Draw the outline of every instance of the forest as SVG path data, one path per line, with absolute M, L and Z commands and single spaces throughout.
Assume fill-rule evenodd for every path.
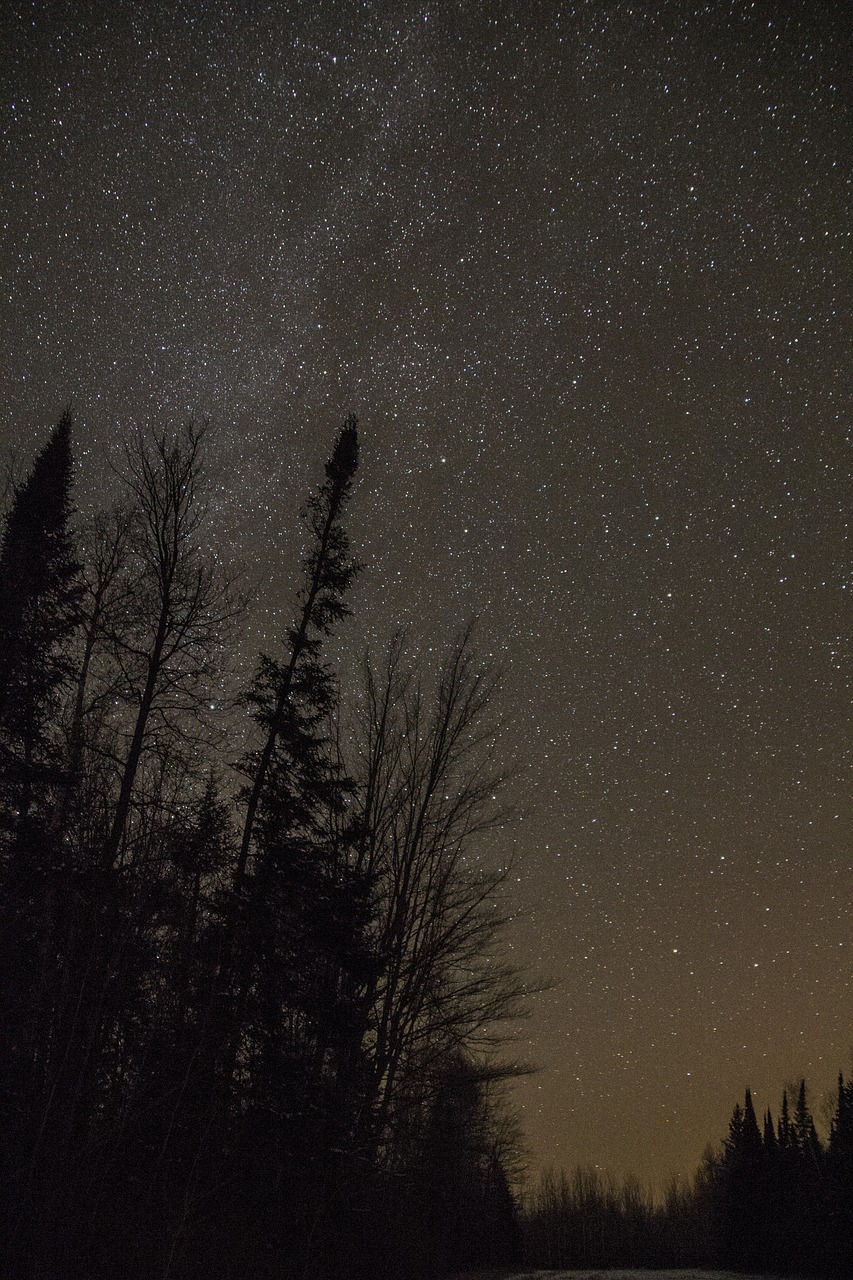
M 501 1083 L 518 1068 L 496 1055 L 502 1027 L 519 1015 L 523 979 L 499 957 L 500 889 L 507 872 L 480 859 L 477 841 L 507 818 L 491 753 L 497 678 L 461 633 L 432 681 L 409 662 L 401 636 L 378 658 L 364 659 L 361 686 L 345 704 L 323 647 L 348 612 L 347 592 L 361 567 L 350 552 L 344 517 L 358 467 L 357 422 L 349 418 L 336 435 L 324 475 L 302 510 L 306 548 L 288 627 L 242 689 L 229 690 L 247 611 L 238 585 L 223 571 L 207 516 L 206 425 L 133 437 L 125 450 L 115 500 L 83 521 L 74 510 L 73 415 L 64 413 L 27 476 L 10 490 L 0 561 L 0 936 L 3 1252 L 6 1274 L 24 1278 L 436 1276 L 469 1261 L 502 1261 L 519 1253 L 511 1183 L 514 1136 L 500 1103 Z
M 129 437 L 110 504 L 82 519 L 74 505 L 73 415 L 63 414 L 27 476 L 10 488 L 0 559 L 0 948 L 3 1241 L 6 1273 L 25 1280 L 327 1278 L 424 1280 L 478 1267 L 706 1266 L 836 1278 L 853 1275 L 853 1084 L 841 1078 L 827 1141 L 819 1139 L 803 1085 L 759 1126 L 750 1093 L 734 1109 L 728 1135 L 689 1182 L 674 1181 L 660 1204 L 631 1179 L 620 1185 L 592 1168 L 546 1177 L 522 1195 L 520 1141 L 505 1086 L 525 1067 L 505 1054 L 530 983 L 501 956 L 506 869 L 488 863 L 488 834 L 510 821 L 494 751 L 500 680 L 463 630 L 434 674 L 419 668 L 397 635 L 380 655 L 359 655 L 361 682 L 344 695 L 327 644 L 349 613 L 349 590 L 362 567 L 351 553 L 345 519 L 358 467 L 358 423 L 349 418 L 335 435 L 324 474 L 302 509 L 305 551 L 288 626 L 240 688 L 236 655 L 245 649 L 247 601 L 216 550 L 209 514 L 205 424 Z
M 733 1110 L 727 1135 L 717 1148 L 709 1148 L 692 1180 L 672 1179 L 660 1203 L 631 1178 L 620 1184 L 593 1168 L 578 1168 L 571 1175 L 546 1173 L 531 1192 L 523 1220 L 525 1261 L 541 1268 L 590 1267 L 724 1268 L 745 1273 L 825 1277 L 832 1280 L 853 1276 L 853 1084 L 840 1077 L 827 1142 L 821 1142 L 810 1109 L 805 1081 L 800 1082 L 793 1107 L 785 1089 L 776 1121 L 768 1109 L 759 1124 L 749 1088 Z

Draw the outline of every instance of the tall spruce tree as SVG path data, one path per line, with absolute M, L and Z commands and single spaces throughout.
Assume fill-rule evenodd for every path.
M 778 1143 L 780 1149 L 788 1149 L 791 1145 L 791 1126 L 789 1105 L 786 1088 L 783 1092 L 779 1118 L 777 1129 Z
M 773 1159 L 778 1149 L 778 1142 L 771 1112 L 769 1108 L 764 1113 L 762 1141 L 765 1153 L 767 1153 L 768 1159 Z
M 825 1239 L 831 1273 L 841 1277 L 853 1277 L 853 1081 L 845 1082 L 841 1073 L 838 1079 L 838 1090 L 835 1114 L 832 1120 L 826 1162 L 827 1183 L 826 1192 L 828 1230 Z
M 789 1154 L 786 1188 L 790 1216 L 795 1229 L 791 1232 L 791 1249 L 789 1261 L 797 1271 L 812 1270 L 818 1256 L 823 1229 L 823 1151 L 810 1110 L 804 1078 L 800 1083 L 791 1124 L 791 1146 Z
M 805 1164 L 817 1168 L 822 1152 L 821 1146 L 807 1100 L 805 1079 L 801 1079 L 792 1125 L 793 1143 L 801 1155 Z
M 487 1066 L 493 1026 L 514 1009 L 519 984 L 493 957 L 495 877 L 480 875 L 461 851 L 466 839 L 494 825 L 480 813 L 496 781 L 468 753 L 489 737 L 481 719 L 492 687 L 458 646 L 440 682 L 435 715 L 415 692 L 398 706 L 393 678 L 386 696 L 401 718 L 385 745 L 408 744 L 413 756 L 393 777 L 390 807 L 381 804 L 385 765 L 369 772 L 380 799 L 361 803 L 344 764 L 334 678 L 323 653 L 356 572 L 342 520 L 358 462 L 356 422 L 348 419 L 338 434 L 322 486 L 304 509 L 310 540 L 295 620 L 274 657 L 262 659 L 247 700 L 257 728 L 257 750 L 245 760 L 243 839 L 214 780 L 219 773 L 201 698 L 232 605 L 194 535 L 202 508 L 195 499 L 197 429 L 131 450 L 126 459 L 134 502 L 102 520 L 88 555 L 88 597 L 83 604 L 69 530 L 70 417 L 66 414 L 10 510 L 0 554 L 0 1118 L 0 1254 L 10 1275 L 67 1280 L 111 1276 L 193 1278 L 210 1272 L 278 1278 L 423 1274 L 407 1233 L 411 1222 L 430 1228 L 436 1258 L 451 1238 L 478 1262 L 508 1261 L 515 1229 L 503 1134 L 493 1122 L 488 1086 L 514 1069 Z M 367 833 L 378 816 L 385 834 Z
M 762 1142 L 750 1090 L 746 1088 L 743 1109 L 738 1102 L 734 1109 L 720 1167 L 720 1180 L 718 1208 L 720 1234 L 723 1244 L 723 1260 L 735 1268 L 750 1270 L 760 1262 L 764 1225 L 763 1198 L 763 1157 Z
M 309 778 L 317 741 L 317 730 L 334 704 L 333 677 L 320 658 L 322 642 L 349 610 L 344 597 L 361 566 L 349 556 L 348 536 L 340 520 L 352 490 L 359 454 L 356 418 L 350 416 L 341 428 L 331 457 L 325 468 L 326 480 L 317 494 L 311 497 L 303 513 L 313 541 L 303 565 L 304 578 L 297 624 L 288 632 L 284 659 L 262 657 L 248 700 L 254 719 L 264 733 L 263 745 L 247 762 L 246 808 L 235 885 L 239 889 L 246 874 L 261 798 L 282 792 L 280 785 L 269 787 L 270 777 L 287 754 L 300 761 Z
M 7 836 L 28 842 L 39 823 L 45 823 L 52 788 L 60 777 L 61 751 L 56 718 L 62 692 L 72 673 L 70 642 L 80 620 L 82 587 L 70 529 L 72 468 L 70 437 L 72 417 L 66 409 L 36 461 L 31 475 L 17 490 L 7 518 L 0 559 L 0 821 Z
M 323 642 L 348 611 L 345 595 L 360 567 L 351 557 L 342 518 L 358 464 L 357 422 L 349 417 L 338 434 L 324 483 L 302 512 L 311 536 L 295 625 L 287 632 L 283 658 L 262 657 L 247 702 L 263 736 L 261 746 L 246 759 L 245 817 L 234 883 L 231 944 L 226 946 L 226 982 L 231 990 L 231 1030 L 225 1060 L 226 1079 L 234 1070 L 238 1039 L 251 1066 L 248 1079 L 257 1104 L 287 1116 L 288 1139 L 317 1143 L 316 1120 L 322 1111 L 325 1125 L 337 1131 L 327 1142 L 342 1143 L 348 1125 L 342 1092 L 352 1089 L 361 1035 L 359 993 L 370 957 L 365 933 L 370 909 L 369 883 L 358 872 L 349 853 L 355 834 L 346 812 L 346 798 L 353 789 L 329 740 L 329 718 L 336 704 L 334 677 L 322 656 Z
M 33 1168 L 33 1135 L 38 1131 L 43 1101 L 49 1090 L 51 1051 L 56 1038 L 57 998 L 62 970 L 62 936 L 67 913 L 70 868 L 66 867 L 62 834 L 51 820 L 51 810 L 63 773 L 62 737 L 59 724 L 62 697 L 72 674 L 71 644 L 79 621 L 82 590 L 70 526 L 72 468 L 70 411 L 64 412 L 26 481 L 18 487 L 7 519 L 0 557 L 0 896 L 4 912 L 0 943 L 0 1068 L 4 1162 L 4 1223 L 10 1226 L 9 1250 L 22 1221 L 21 1187 Z

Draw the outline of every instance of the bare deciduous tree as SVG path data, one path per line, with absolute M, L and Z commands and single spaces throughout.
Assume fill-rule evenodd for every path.
M 117 700 L 134 711 L 122 754 L 118 793 L 103 850 L 104 862 L 111 866 L 120 856 L 139 768 L 147 745 L 161 736 L 192 742 L 207 721 L 205 694 L 218 676 L 225 633 L 242 608 L 231 582 L 202 544 L 201 529 L 206 510 L 202 447 L 207 424 L 190 422 L 175 439 L 159 433 L 150 442 L 139 438 L 126 450 L 126 466 L 133 517 L 129 535 L 134 578 L 122 619 L 115 619 L 109 638 L 119 678 Z
M 463 634 L 444 663 L 432 697 L 403 665 L 403 643 L 395 639 L 380 674 L 366 662 L 364 704 L 359 730 L 364 839 L 360 853 L 362 871 L 376 882 L 377 951 L 383 965 L 373 987 L 368 1038 L 370 1075 L 364 1139 L 376 1150 L 392 1117 L 408 1105 L 417 1108 L 435 1070 L 451 1053 L 484 1051 L 501 1040 L 501 1024 L 518 1017 L 525 986 L 514 969 L 496 958 L 496 943 L 506 919 L 497 902 L 510 868 L 496 866 L 484 855 L 483 841 L 513 816 L 497 799 L 506 775 L 495 763 L 494 697 L 499 683 L 496 672 L 478 665 L 469 631 Z

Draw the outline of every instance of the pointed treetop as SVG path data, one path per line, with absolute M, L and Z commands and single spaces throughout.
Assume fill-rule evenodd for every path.
M 783 1092 L 780 1115 L 778 1126 L 778 1137 L 780 1146 L 788 1146 L 790 1143 L 791 1131 L 788 1099 L 787 1094 L 787 1090 L 783 1090 Z
M 357 470 L 359 449 L 357 430 L 358 419 L 351 414 L 345 421 L 339 433 L 332 456 L 325 468 L 329 480 L 334 484 L 346 484 L 351 480 Z
M 71 429 L 74 420 L 69 406 L 63 412 L 45 445 L 36 458 L 29 476 L 16 487 L 16 500 L 6 521 L 21 521 L 25 527 L 33 522 L 46 533 L 50 532 L 54 524 L 64 522 L 69 514 L 70 502 L 69 490 L 72 476 Z
M 745 1093 L 742 1133 L 744 1146 L 752 1150 L 757 1150 L 761 1144 L 761 1137 L 752 1099 L 751 1090 L 747 1087 Z
M 73 663 L 69 641 L 79 623 L 83 589 L 70 526 L 72 467 L 70 442 L 71 412 L 66 409 L 38 456 L 27 479 L 16 488 L 0 543 L 0 727 L 6 736 L 6 752 L 18 753 L 26 779 L 14 804 L 21 815 L 27 813 L 35 798 L 37 781 L 44 796 L 44 773 L 40 782 L 36 774 L 52 760 L 57 752 L 49 728 L 61 687 L 70 677 Z
M 769 1107 L 764 1115 L 763 1132 L 763 1143 L 766 1151 L 771 1151 L 775 1150 L 777 1143 L 776 1133 L 772 1116 Z
M 729 1130 L 729 1144 L 739 1144 L 743 1131 L 743 1112 L 740 1103 L 736 1101 L 730 1121 Z

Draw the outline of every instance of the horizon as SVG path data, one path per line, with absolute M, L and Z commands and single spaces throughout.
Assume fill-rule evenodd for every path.
M 511 1047 L 540 1068 L 514 1085 L 533 1168 L 594 1163 L 660 1186 L 673 1171 L 689 1177 L 747 1087 L 775 1116 L 785 1083 L 805 1077 L 815 1104 L 852 1065 L 849 804 L 843 773 L 849 726 L 845 700 L 843 420 L 851 395 L 843 285 L 849 209 L 843 174 L 849 122 L 842 99 L 845 16 L 779 3 L 757 11 L 665 3 L 640 16 L 628 6 L 600 5 L 517 21 L 470 4 L 448 16 L 417 4 L 318 6 L 286 19 L 267 9 L 228 3 L 195 16 L 155 3 L 136 15 L 121 5 L 5 13 L 7 196 L 3 451 L 34 458 L 69 396 L 77 407 L 78 503 L 88 509 L 112 483 L 104 460 L 141 424 L 176 427 L 192 409 L 213 416 L 214 527 L 234 563 L 248 561 L 260 592 L 250 623 L 252 661 L 290 614 L 299 555 L 298 508 L 319 473 L 332 430 L 353 410 L 363 424 L 362 465 L 347 522 L 355 552 L 366 564 L 340 644 L 381 647 L 400 625 L 427 665 L 474 613 L 481 650 L 504 665 L 502 762 L 528 768 L 505 796 L 530 807 L 529 821 L 482 846 L 494 866 L 518 858 L 506 947 L 515 964 L 556 984 L 537 996 Z

